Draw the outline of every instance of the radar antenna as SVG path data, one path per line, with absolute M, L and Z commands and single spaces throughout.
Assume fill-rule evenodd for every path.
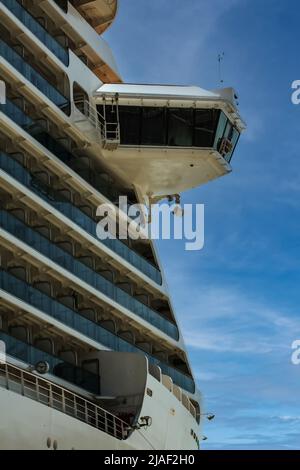
M 219 54 L 218 55 L 219 74 L 219 80 L 221 85 L 223 85 L 224 82 L 222 72 L 222 63 L 224 59 L 225 55 L 225 53 L 223 52 Z

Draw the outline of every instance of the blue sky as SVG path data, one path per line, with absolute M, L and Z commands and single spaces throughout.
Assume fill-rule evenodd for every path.
M 199 252 L 187 252 L 180 241 L 160 242 L 159 249 L 178 318 L 183 330 L 198 383 L 203 394 L 206 410 L 216 413 L 216 420 L 205 425 L 206 449 L 300 449 L 300 402 L 299 398 L 300 368 L 291 364 L 291 343 L 300 337 L 300 151 L 300 108 L 291 104 L 291 82 L 300 78 L 299 37 L 300 2 L 293 0 L 177 0 L 120 0 L 120 8 L 117 20 L 105 36 L 112 47 L 124 79 L 128 82 L 190 84 L 212 89 L 218 86 L 217 55 L 224 51 L 223 73 L 226 86 L 234 86 L 240 95 L 240 110 L 248 125 L 232 161 L 233 171 L 230 175 L 184 194 L 184 202 L 205 203 L 205 248 Z

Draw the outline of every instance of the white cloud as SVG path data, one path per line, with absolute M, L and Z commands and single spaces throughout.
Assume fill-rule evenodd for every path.
M 285 422 L 300 422 L 300 416 L 296 416 L 297 415 L 293 416 L 278 416 L 278 420 L 279 419 Z
M 189 271 L 184 271 L 184 265 L 179 266 L 178 261 L 176 271 L 170 270 L 169 282 L 174 295 L 176 309 L 184 332 L 184 336 L 187 346 L 194 349 L 218 352 L 245 353 L 250 354 L 265 354 L 277 351 L 289 357 L 291 340 L 300 334 L 300 319 L 288 312 L 281 311 L 276 307 L 257 299 L 249 292 L 245 292 L 240 288 L 233 285 L 227 285 L 211 284 L 193 277 Z M 180 287 L 184 285 L 188 286 L 188 291 Z

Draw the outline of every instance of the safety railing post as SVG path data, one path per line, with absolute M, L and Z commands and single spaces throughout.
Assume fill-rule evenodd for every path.
M 35 377 L 35 386 L 37 399 L 38 403 L 40 401 L 39 392 L 39 386 L 38 377 Z
M 22 370 L 20 375 L 21 383 L 21 393 L 24 397 L 25 393 L 24 380 L 24 375 Z
M 88 423 L 88 410 L 87 403 L 85 400 L 85 422 Z
M 6 383 L 6 387 L 8 391 L 9 389 L 9 373 L 7 364 L 5 364 L 5 369 Z
M 53 408 L 53 391 L 51 383 L 49 386 L 49 407 Z
M 95 426 L 98 430 L 99 428 L 98 414 L 98 410 L 96 406 L 95 407 Z
M 65 396 L 65 392 L 63 388 L 62 391 L 62 409 L 65 414 L 66 411 Z
M 113 415 L 113 433 L 114 437 L 117 437 L 117 428 L 116 423 L 116 419 Z
M 105 411 L 104 416 L 105 431 L 107 434 L 108 432 L 108 423 L 107 414 Z

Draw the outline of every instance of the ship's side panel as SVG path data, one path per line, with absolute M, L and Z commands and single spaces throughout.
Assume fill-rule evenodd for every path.
M 150 205 L 162 199 L 180 201 L 180 192 L 231 172 L 230 162 L 242 128 L 235 104 L 235 95 L 232 89 L 211 92 L 195 87 L 172 87 L 123 84 L 111 50 L 101 36 L 114 20 L 118 6 L 118 0 L 53 0 L 38 2 L 27 0 L 0 0 L 0 79 L 6 86 L 6 101 L 0 108 L 0 339 L 6 347 L 7 363 L 0 370 L 0 446 L 4 449 L 135 449 L 198 449 L 200 440 L 198 426 L 201 420 L 201 396 L 196 387 L 184 342 L 169 295 L 157 252 L 152 240 L 133 238 L 137 226 L 120 202 L 120 197 L 127 197 L 128 207 L 141 203 Z M 115 237 L 99 238 L 99 207 L 108 204 L 118 219 Z M 128 240 L 120 239 L 124 224 L 129 230 Z M 159 130 L 155 127 L 157 111 L 164 125 Z M 58 393 L 60 410 L 55 407 L 55 393 Z M 46 400 L 39 392 L 45 388 Z M 79 402 L 85 411 L 76 410 Z M 73 402 L 66 406 L 66 397 Z M 116 423 L 121 427 L 121 438 Z M 97 421 L 103 416 L 104 424 Z

